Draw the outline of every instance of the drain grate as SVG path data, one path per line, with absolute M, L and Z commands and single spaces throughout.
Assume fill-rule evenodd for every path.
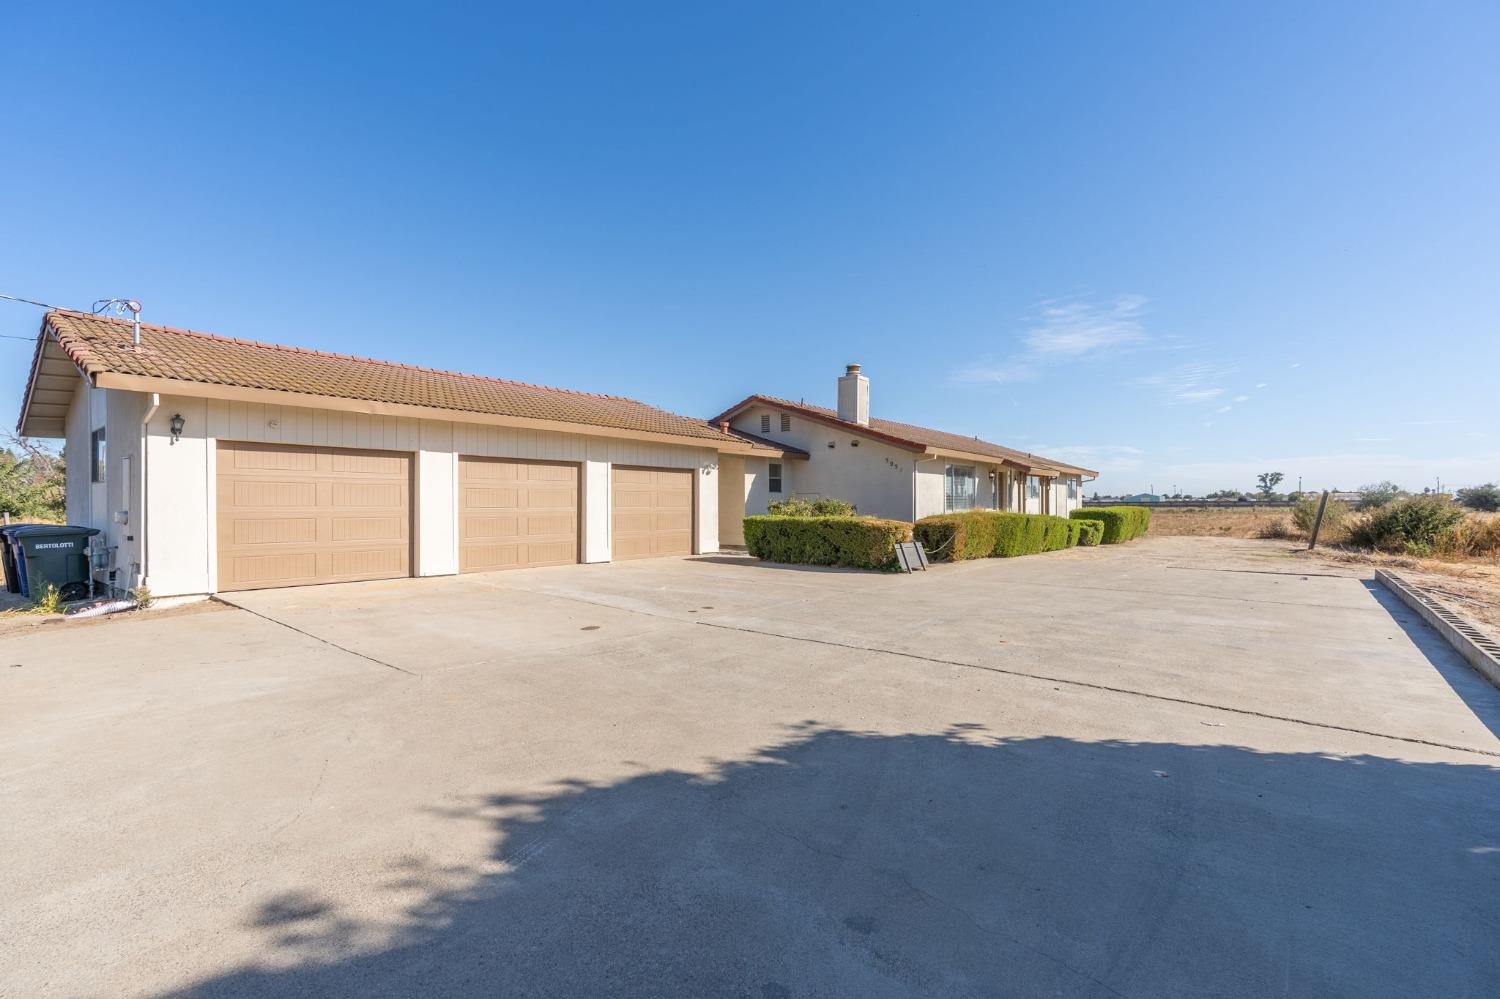
M 1378 569 L 1375 577 L 1433 627 L 1479 672 L 1493 684 L 1500 688 L 1500 642 L 1462 618 L 1441 602 L 1396 574 Z

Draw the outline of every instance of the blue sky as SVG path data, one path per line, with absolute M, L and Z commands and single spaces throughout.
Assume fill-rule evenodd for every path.
M 99 297 L 138 297 L 152 322 L 636 397 L 679 412 L 709 416 L 752 391 L 832 404 L 836 377 L 849 360 L 866 366 L 876 415 L 964 432 L 1103 469 L 1099 490 L 1252 488 L 1256 471 L 1279 470 L 1313 488 L 1393 478 L 1409 486 L 1500 480 L 1500 129 L 1500 5 L 1450 4 L 597 4 L 401 6 L 9 4 L 1 16 L 0 292 L 83 308 Z M 29 356 L 25 342 L 0 339 L 0 397 L 17 406 Z M 0 302 L 0 335 L 33 335 L 39 310 Z

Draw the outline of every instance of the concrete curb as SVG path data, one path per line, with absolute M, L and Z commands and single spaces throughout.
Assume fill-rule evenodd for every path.
M 1493 685 L 1500 689 L 1500 645 L 1437 601 L 1428 596 L 1394 573 L 1377 569 L 1375 578 L 1433 627 L 1469 664 Z

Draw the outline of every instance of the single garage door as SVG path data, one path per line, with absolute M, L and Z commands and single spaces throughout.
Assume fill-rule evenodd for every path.
M 218 587 L 223 591 L 408 576 L 411 568 L 411 457 L 402 453 L 227 442 L 219 442 L 217 452 L 217 517 Z
M 460 572 L 469 572 L 576 563 L 578 559 L 578 466 L 570 464 L 461 456 L 459 466 Z
M 614 466 L 612 476 L 612 556 L 615 560 L 692 554 L 691 538 L 693 519 L 693 471 L 681 469 L 638 468 Z

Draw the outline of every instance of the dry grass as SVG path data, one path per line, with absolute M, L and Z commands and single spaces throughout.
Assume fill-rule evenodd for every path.
M 1291 530 L 1291 508 L 1273 508 L 1263 509 L 1247 504 L 1245 508 L 1152 509 L 1150 534 L 1158 536 L 1200 536 L 1242 538 L 1263 538 L 1276 524 L 1284 524 Z M 1294 531 L 1285 536 L 1290 537 L 1296 536 Z

